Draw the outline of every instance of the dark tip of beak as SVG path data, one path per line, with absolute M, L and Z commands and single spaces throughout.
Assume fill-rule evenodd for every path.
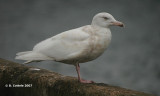
M 124 24 L 123 23 L 118 26 L 123 27 L 124 27 Z

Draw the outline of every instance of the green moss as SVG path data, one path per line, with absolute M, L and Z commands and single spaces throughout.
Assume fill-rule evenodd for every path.
M 82 84 L 78 82 L 76 78 L 67 76 L 66 77 L 54 72 L 51 72 L 47 70 L 41 69 L 39 71 L 33 70 L 30 69 L 34 67 L 30 67 L 20 64 L 16 63 L 2 59 L 0 59 L 0 87 L 1 93 L 0 91 L 0 96 L 153 96 L 153 95 L 126 89 L 101 83 L 87 84 Z M 21 88 L 7 88 L 6 89 L 5 84 L 32 84 L 32 87 L 26 88 L 25 87 Z

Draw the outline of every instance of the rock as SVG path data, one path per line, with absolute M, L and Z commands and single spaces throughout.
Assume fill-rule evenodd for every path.
M 46 70 L 44 69 L 31 67 L 16 63 L 7 60 L 1 59 L 0 60 L 0 87 L 1 93 L 0 91 L 0 96 L 153 96 L 155 95 L 148 94 L 141 92 L 130 90 L 124 88 L 116 87 L 118 86 L 113 86 L 101 83 L 87 84 L 82 84 L 78 82 L 77 78 L 68 76 L 64 76 L 60 74 Z

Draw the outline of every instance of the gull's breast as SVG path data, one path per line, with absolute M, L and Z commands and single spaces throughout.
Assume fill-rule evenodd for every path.
M 90 61 L 95 59 L 101 55 L 103 54 L 103 53 L 107 48 L 110 43 L 111 39 L 111 35 L 110 30 L 108 33 L 104 32 L 106 33 L 95 34 L 97 35 L 92 35 L 89 40 L 89 43 L 87 48 L 84 52 L 85 54 L 83 60 L 82 58 L 80 62 L 85 62 Z

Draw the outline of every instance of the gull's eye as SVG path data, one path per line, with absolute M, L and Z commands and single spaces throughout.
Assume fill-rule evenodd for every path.
M 109 18 L 105 17 L 101 17 L 105 20 L 107 20 Z

